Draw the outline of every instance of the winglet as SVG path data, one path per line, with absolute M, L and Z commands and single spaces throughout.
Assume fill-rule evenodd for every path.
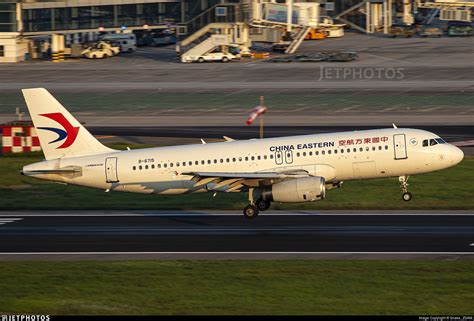
M 204 144 L 206 144 L 206 142 L 202 139 L 201 138 L 201 143 Z
M 396 129 L 398 128 L 393 122 L 392 125 L 395 130 Z
M 226 142 L 232 142 L 236 140 L 234 139 L 233 139 L 227 136 L 223 136 L 223 138 L 224 138 Z

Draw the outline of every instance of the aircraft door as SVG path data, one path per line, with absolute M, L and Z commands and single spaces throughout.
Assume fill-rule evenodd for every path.
M 393 136 L 394 146 L 394 157 L 396 160 L 399 159 L 406 159 L 407 157 L 406 141 L 406 137 L 405 134 L 397 134 Z
M 276 151 L 275 154 L 275 161 L 277 165 L 281 165 L 283 162 L 283 153 L 280 151 Z
M 118 180 L 117 165 L 117 157 L 109 157 L 111 158 L 106 158 L 106 165 L 105 163 L 106 169 L 106 182 L 109 183 L 114 183 L 120 181 Z
M 292 164 L 293 162 L 293 154 L 292 150 L 288 150 L 284 152 L 285 154 L 285 162 L 288 164 Z

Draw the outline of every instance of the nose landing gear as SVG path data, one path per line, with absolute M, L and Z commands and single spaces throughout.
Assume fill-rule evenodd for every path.
M 409 176 L 400 176 L 399 178 L 400 186 L 402 190 L 403 194 L 402 195 L 402 199 L 407 202 L 411 200 L 412 199 L 412 195 L 409 191 L 408 193 L 408 185 L 410 185 L 406 182 L 408 182 Z

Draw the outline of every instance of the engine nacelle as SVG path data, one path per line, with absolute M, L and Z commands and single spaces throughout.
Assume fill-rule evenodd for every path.
M 262 198 L 267 201 L 272 201 L 284 203 L 307 202 L 313 201 L 325 198 L 325 181 L 323 177 L 307 177 L 303 178 L 300 178 L 283 181 L 279 183 L 262 188 Z

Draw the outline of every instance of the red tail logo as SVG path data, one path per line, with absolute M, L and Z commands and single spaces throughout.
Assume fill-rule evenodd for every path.
M 47 114 L 40 114 L 40 116 L 46 117 L 51 119 L 60 124 L 64 129 L 64 130 L 58 128 L 48 127 L 38 127 L 38 129 L 42 129 L 47 130 L 54 132 L 58 134 L 58 138 L 48 143 L 51 144 L 65 139 L 61 146 L 57 147 L 57 149 L 61 149 L 70 147 L 73 144 L 77 137 L 80 127 L 73 127 L 71 123 L 65 118 L 63 114 L 59 113 L 51 113 Z

